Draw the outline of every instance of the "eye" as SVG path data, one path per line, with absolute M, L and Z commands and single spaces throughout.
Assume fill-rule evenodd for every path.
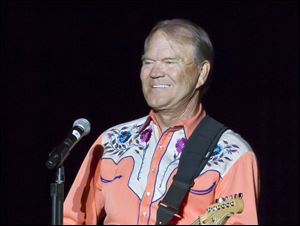
M 179 62 L 175 59 L 167 59 L 163 61 L 164 63 L 170 65 L 176 64 Z
M 150 65 L 154 63 L 154 61 L 152 60 L 146 59 L 142 61 L 143 65 Z
M 176 62 L 170 61 L 165 61 L 166 64 L 172 64 Z

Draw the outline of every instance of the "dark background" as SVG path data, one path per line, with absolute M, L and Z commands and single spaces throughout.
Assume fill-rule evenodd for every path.
M 299 92 L 299 4 L 294 1 L 262 1 L 258 3 L 244 2 L 201 2 L 193 1 L 171 2 L 119 1 L 45 2 L 6 1 L 1 3 L 1 222 L 7 224 L 50 224 L 51 214 L 50 183 L 54 181 L 54 172 L 46 169 L 45 162 L 51 149 L 61 142 L 77 118 L 86 117 L 92 124 L 92 132 L 75 146 L 65 163 L 66 177 L 65 190 L 66 194 L 88 149 L 101 132 L 111 126 L 146 115 L 149 110 L 144 101 L 140 87 L 139 74 L 144 39 L 154 24 L 159 20 L 173 18 L 187 18 L 199 24 L 209 33 L 215 48 L 216 60 L 214 71 L 215 77 L 212 86 L 204 100 L 204 105 L 208 113 L 240 134 L 251 144 L 258 158 L 261 176 L 261 197 L 259 207 L 260 224 L 299 224 L 299 218 Z

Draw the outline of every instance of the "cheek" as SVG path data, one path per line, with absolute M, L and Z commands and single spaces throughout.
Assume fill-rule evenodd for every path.
M 175 71 L 174 72 L 172 78 L 173 76 L 174 80 L 176 80 L 176 83 L 180 85 L 187 85 L 185 84 L 189 83 L 190 78 L 189 77 L 190 75 L 185 71 L 182 70 L 178 71 L 179 70 Z
M 143 80 L 147 78 L 149 74 L 149 70 L 142 67 L 140 71 L 140 79 Z
M 146 70 L 141 70 L 140 73 L 140 79 L 142 88 L 144 92 L 148 89 L 147 88 L 148 84 L 147 86 L 149 79 L 147 78 L 149 78 L 148 74 L 144 71 Z
M 196 70 L 188 70 L 182 75 L 184 75 L 183 78 L 185 79 L 183 79 L 185 83 L 193 86 L 196 85 L 198 79 L 197 72 Z

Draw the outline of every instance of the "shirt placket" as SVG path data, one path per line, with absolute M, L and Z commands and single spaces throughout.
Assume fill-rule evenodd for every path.
M 171 130 L 166 130 L 161 136 L 157 144 L 151 164 L 150 170 L 148 176 L 147 185 L 143 196 L 141 200 L 140 210 L 139 224 L 140 224 L 144 225 L 149 223 L 151 215 L 151 205 L 153 194 L 154 194 L 155 184 L 157 176 L 159 165 L 161 159 L 164 155 L 166 151 L 168 143 L 172 137 L 172 134 L 175 132 Z

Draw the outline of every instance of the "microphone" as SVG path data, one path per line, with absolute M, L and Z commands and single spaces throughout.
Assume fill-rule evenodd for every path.
M 85 136 L 89 133 L 91 128 L 90 124 L 88 120 L 84 118 L 80 118 L 75 121 L 71 130 L 65 140 L 58 146 L 53 149 L 49 155 L 46 164 L 47 169 L 52 169 L 56 167 L 60 167 L 68 156 L 73 147 Z

